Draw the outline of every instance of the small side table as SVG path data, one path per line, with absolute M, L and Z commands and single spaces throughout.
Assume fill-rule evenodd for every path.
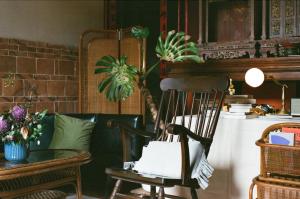
M 25 163 L 14 163 L 6 161 L 2 156 L 0 162 L 0 198 L 16 198 L 35 193 L 40 192 L 40 194 L 46 190 L 47 190 L 69 184 L 73 185 L 76 191 L 77 199 L 82 199 L 81 183 L 80 166 L 89 162 L 91 157 L 90 153 L 78 150 L 64 149 L 50 149 L 46 150 L 41 150 L 31 151 Z

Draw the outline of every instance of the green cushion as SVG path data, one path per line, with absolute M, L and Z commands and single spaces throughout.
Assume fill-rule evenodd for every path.
M 54 133 L 49 148 L 52 149 L 77 149 L 87 151 L 89 151 L 90 140 L 92 131 L 95 125 L 95 122 L 93 122 L 72 117 L 58 114 L 55 115 L 54 128 Z

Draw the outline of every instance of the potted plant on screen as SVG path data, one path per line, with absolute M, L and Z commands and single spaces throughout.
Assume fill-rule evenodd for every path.
M 113 101 L 126 100 L 132 94 L 137 84 L 145 98 L 153 119 L 155 121 L 158 112 L 149 89 L 146 87 L 145 80 L 154 68 L 158 66 L 163 61 L 175 63 L 190 60 L 198 63 L 204 61 L 199 55 L 199 50 L 196 43 L 189 41 L 190 37 L 183 32 L 176 32 L 174 30 L 167 32 L 167 34 L 164 40 L 161 34 L 158 38 L 157 44 L 155 50 L 158 59 L 156 63 L 148 67 L 146 71 L 140 70 L 137 68 L 142 68 L 127 63 L 127 57 L 123 54 L 119 59 L 109 55 L 103 57 L 95 65 L 101 67 L 95 69 L 95 73 L 105 73 L 106 75 L 104 79 L 99 83 L 98 90 L 105 93 L 108 100 Z M 130 30 L 133 36 L 138 39 L 145 39 L 149 34 L 148 28 L 134 27 Z
M 29 143 L 32 141 L 36 141 L 41 136 L 43 127 L 41 123 L 42 120 L 46 114 L 47 110 L 45 110 L 42 112 L 37 112 L 31 115 L 28 111 L 28 106 L 24 105 L 24 106 L 20 105 L 16 105 L 8 111 L 0 115 L 0 135 L 4 144 L 4 155 L 6 160 L 16 162 L 24 161 L 28 155 Z

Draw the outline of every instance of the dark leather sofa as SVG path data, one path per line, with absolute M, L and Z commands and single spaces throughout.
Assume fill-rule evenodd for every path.
M 117 128 L 111 128 L 107 127 L 107 122 L 112 119 L 128 123 L 134 127 L 141 128 L 142 126 L 142 116 L 136 115 L 125 115 L 103 114 L 92 114 L 64 114 L 69 116 L 96 122 L 96 124 L 92 134 L 90 146 L 90 152 L 92 156 L 92 161 L 81 168 L 83 195 L 104 196 L 105 192 L 109 192 L 112 182 L 107 177 L 105 173 L 105 167 L 122 167 L 122 148 L 119 129 Z M 40 145 L 31 144 L 30 148 L 31 150 L 48 148 L 51 141 L 54 129 L 54 122 L 55 114 L 48 114 L 44 121 L 44 131 L 40 139 Z M 131 135 L 131 155 L 132 159 L 139 159 L 144 141 L 142 137 Z

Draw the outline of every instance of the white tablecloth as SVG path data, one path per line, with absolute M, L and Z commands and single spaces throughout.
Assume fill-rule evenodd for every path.
M 260 148 L 254 144 L 261 136 L 264 129 L 273 124 L 283 122 L 300 122 L 300 119 L 267 119 L 263 118 L 247 119 L 242 119 L 224 118 L 220 117 L 217 127 L 215 136 L 208 156 L 208 160 L 215 169 L 213 175 L 210 179 L 209 187 L 205 190 L 198 189 L 198 196 L 202 199 L 248 199 L 248 191 L 253 178 L 258 175 L 260 166 L 259 162 L 260 156 Z M 165 191 L 165 192 L 183 196 L 190 198 L 189 190 L 179 187 Z

